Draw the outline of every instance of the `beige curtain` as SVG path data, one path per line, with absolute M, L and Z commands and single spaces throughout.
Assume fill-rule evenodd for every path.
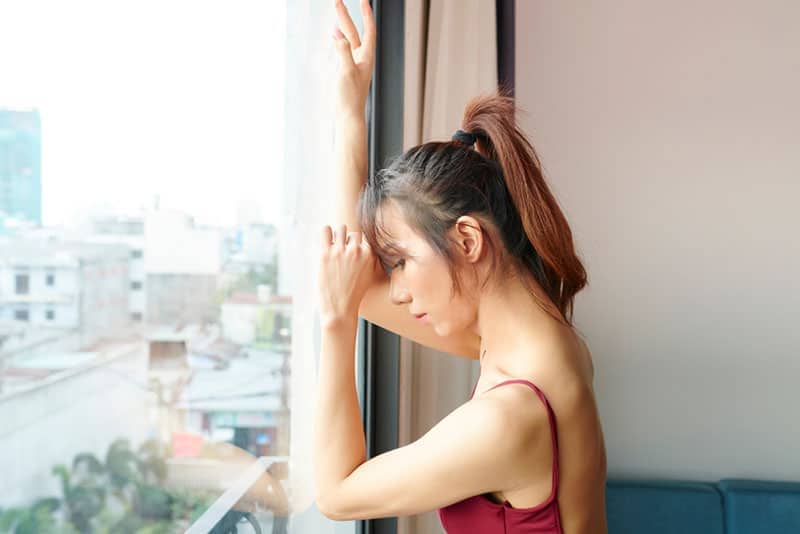
M 449 140 L 454 132 L 460 127 L 464 109 L 468 101 L 476 95 L 494 90 L 498 84 L 497 64 L 495 0 L 406 0 L 405 15 L 404 144 L 404 149 L 432 140 Z M 466 401 L 479 374 L 479 362 L 435 351 L 404 339 L 401 343 L 400 367 L 399 446 L 405 445 L 419 438 L 447 414 Z M 398 534 L 430 534 L 443 532 L 436 511 L 398 519 Z

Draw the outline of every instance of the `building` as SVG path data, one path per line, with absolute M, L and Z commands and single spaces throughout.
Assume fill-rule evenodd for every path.
M 0 109 L 0 234 L 6 227 L 6 220 L 21 220 L 41 224 L 41 125 L 38 111 L 15 111 Z
M 79 348 L 87 347 L 100 340 L 118 335 L 129 326 L 129 249 L 124 246 L 65 242 L 56 240 L 26 240 L 17 238 L 0 240 L 0 322 L 11 322 L 28 326 L 79 331 Z
M 214 321 L 219 313 L 219 275 L 224 258 L 222 232 L 214 228 L 197 227 L 190 216 L 175 212 L 162 210 L 155 210 L 147 213 L 144 226 L 145 238 L 145 248 L 144 265 L 147 291 L 145 316 L 148 323 L 157 325 Z
M 125 245 L 129 250 L 129 312 L 131 320 L 136 323 L 143 322 L 145 318 L 147 294 L 145 264 L 145 253 L 144 218 L 138 217 L 108 216 L 110 217 L 94 217 L 89 220 L 87 225 L 75 239 L 90 243 Z
M 228 442 L 255 455 L 273 455 L 288 450 L 288 403 L 286 385 L 286 356 L 277 352 L 246 348 L 223 338 L 218 325 L 186 325 L 149 327 L 147 335 L 148 353 L 148 379 L 159 400 L 159 437 L 166 442 L 176 442 L 189 434 L 200 436 L 207 442 Z
M 220 321 L 224 337 L 236 343 L 247 346 L 255 346 L 284 351 L 288 351 L 291 344 L 291 311 L 292 304 L 291 297 L 270 295 L 269 286 L 260 286 L 257 293 L 238 292 L 234 293 L 224 301 L 221 307 L 221 316 Z

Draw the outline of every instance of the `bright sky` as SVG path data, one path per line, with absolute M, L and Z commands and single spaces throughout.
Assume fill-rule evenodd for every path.
M 61 225 L 94 210 L 135 213 L 138 207 L 151 205 L 154 195 L 159 194 L 162 207 L 181 209 L 210 224 L 234 224 L 238 206 L 252 210 L 256 201 L 266 222 L 278 220 L 283 166 L 283 131 L 285 0 L 143 0 L 119 2 L 104 0 L 0 0 L 0 108 L 22 109 L 39 108 L 42 122 L 42 158 L 43 222 L 47 225 Z

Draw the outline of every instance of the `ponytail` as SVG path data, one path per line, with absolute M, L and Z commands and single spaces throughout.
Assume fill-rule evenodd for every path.
M 514 99 L 500 94 L 474 98 L 466 107 L 461 129 L 474 135 L 476 139 L 476 150 L 489 159 L 497 162 L 502 170 L 504 180 L 512 201 L 519 215 L 525 235 L 541 262 L 544 278 L 538 282 L 562 317 L 571 325 L 572 319 L 574 295 L 587 284 L 587 273 L 575 252 L 571 230 L 566 219 L 543 177 L 538 156 L 516 122 Z M 535 258 L 524 258 L 528 264 L 535 263 Z

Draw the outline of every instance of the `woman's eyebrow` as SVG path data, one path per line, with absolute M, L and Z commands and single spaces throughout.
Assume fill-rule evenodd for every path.
M 386 241 L 381 244 L 381 249 L 385 251 L 386 253 L 391 254 L 403 253 L 407 252 L 403 245 L 397 242 L 393 241 Z

